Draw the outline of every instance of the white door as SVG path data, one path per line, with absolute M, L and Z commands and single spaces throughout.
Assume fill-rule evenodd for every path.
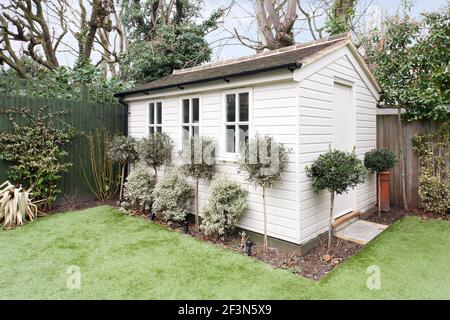
M 348 86 L 337 83 L 335 83 L 335 94 L 334 117 L 334 148 L 344 151 L 352 151 L 355 141 L 355 124 L 354 117 L 355 117 L 353 105 L 352 88 Z M 356 190 L 350 190 L 349 192 L 341 195 L 336 195 L 335 200 L 335 208 L 334 213 L 335 218 L 339 217 L 354 210 L 356 199 Z

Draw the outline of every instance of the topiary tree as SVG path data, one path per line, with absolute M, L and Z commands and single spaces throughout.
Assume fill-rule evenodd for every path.
M 328 230 L 328 251 L 331 246 L 332 229 L 332 225 L 334 218 L 334 202 L 335 194 L 342 194 L 353 188 L 358 184 L 364 182 L 367 173 L 362 161 L 357 158 L 355 151 L 351 152 L 346 152 L 330 148 L 328 152 L 322 154 L 315 160 L 311 166 L 307 166 L 306 169 L 307 174 L 311 179 L 313 188 L 316 193 L 326 190 L 331 193 L 330 208 L 330 216 Z
M 276 143 L 271 137 L 265 136 L 260 137 L 256 137 L 241 147 L 241 154 L 238 162 L 239 168 L 239 172 L 246 174 L 246 180 L 262 188 L 263 206 L 264 234 L 264 252 L 267 252 L 268 243 L 267 238 L 267 225 L 266 202 L 266 189 L 271 187 L 282 179 L 282 174 L 285 170 L 288 164 L 288 156 L 287 151 L 283 144 Z
M 155 173 L 155 179 L 157 180 L 158 169 L 163 165 L 169 164 L 171 161 L 171 156 L 173 147 L 173 143 L 171 138 L 167 135 L 163 133 L 155 133 L 146 138 L 142 139 L 138 144 L 137 148 L 139 155 L 140 159 L 145 162 L 154 169 Z
M 151 209 L 153 201 L 153 193 L 156 183 L 154 176 L 150 173 L 150 169 L 146 165 L 142 163 L 138 163 L 132 172 L 130 173 L 124 186 L 124 195 L 126 200 L 130 202 L 131 206 L 138 205 L 141 209 L 143 211 Z
M 134 162 L 138 159 L 138 154 L 136 148 L 136 139 L 126 136 L 115 136 L 109 144 L 107 154 L 109 158 L 113 161 L 117 163 L 121 166 L 121 178 L 119 198 L 121 202 L 123 199 L 123 190 L 125 171 L 127 165 Z
M 190 186 L 183 176 L 176 170 L 168 172 L 160 182 L 158 182 L 153 192 L 154 201 L 152 208 L 155 213 L 160 216 L 166 221 L 171 223 L 176 222 L 184 221 L 191 208 L 192 190 Z
M 380 177 L 379 172 L 387 171 L 394 167 L 397 161 L 395 154 L 392 151 L 384 149 L 376 150 L 378 149 L 373 149 L 365 154 L 364 160 L 364 164 L 366 168 L 371 172 L 377 174 L 377 178 L 378 188 L 377 192 L 378 210 L 378 215 L 381 216 L 380 195 Z
M 205 137 L 193 137 L 184 145 L 183 149 L 180 153 L 182 163 L 180 167 L 182 173 L 187 176 L 193 178 L 195 182 L 195 222 L 198 227 L 199 225 L 199 201 L 198 197 L 199 187 L 199 179 L 211 179 L 214 174 L 216 169 L 215 162 L 215 145 L 212 139 Z
M 213 181 L 210 188 L 209 197 L 204 209 L 204 217 L 202 221 L 202 228 L 205 232 L 206 235 L 224 236 L 232 232 L 237 224 L 239 219 L 245 212 L 247 208 L 246 198 L 247 192 L 240 184 L 225 178 L 221 178 Z

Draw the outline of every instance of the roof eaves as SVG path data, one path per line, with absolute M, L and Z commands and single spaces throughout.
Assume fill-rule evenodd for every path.
M 294 63 L 289 63 L 257 69 L 249 71 L 240 72 L 221 76 L 213 77 L 190 81 L 177 83 L 151 88 L 138 88 L 125 91 L 114 94 L 114 97 L 118 98 L 133 94 L 139 94 L 141 93 L 146 94 L 149 92 L 173 88 L 181 88 L 181 90 L 185 86 L 208 82 L 213 81 L 223 80 L 228 81 L 233 78 L 256 74 L 266 72 L 278 70 L 283 69 L 288 69 L 292 71 L 301 68 L 302 63 L 298 62 L 292 62 Z

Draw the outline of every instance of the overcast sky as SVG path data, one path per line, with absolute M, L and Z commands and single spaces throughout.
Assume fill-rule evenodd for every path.
M 218 29 L 207 36 L 208 41 L 213 50 L 212 60 L 214 61 L 238 57 L 244 55 L 255 54 L 253 50 L 242 45 L 232 34 L 235 28 L 239 34 L 254 39 L 258 38 L 257 37 L 252 0 L 235 0 L 233 5 L 223 23 Z M 361 26 L 366 29 L 374 25 L 378 25 L 385 15 L 391 15 L 398 11 L 402 0 L 358 0 L 358 5 L 357 12 L 365 11 L 364 18 L 360 22 Z M 415 0 L 415 4 L 413 8 L 412 15 L 416 17 L 422 12 L 427 11 L 434 11 L 450 4 L 450 0 Z M 72 66 L 75 61 L 76 55 L 67 53 L 77 46 L 75 39 L 69 34 L 63 39 L 68 46 L 64 48 L 67 51 L 58 53 L 58 59 L 62 65 Z M 228 7 L 234 0 L 204 0 L 205 4 L 202 9 L 201 16 L 208 17 L 213 10 L 219 7 Z M 295 24 L 296 42 L 308 41 L 312 39 L 310 31 L 303 28 L 306 26 L 305 22 L 299 21 Z M 313 3 L 321 0 L 300 0 L 304 7 L 306 8 Z M 98 52 L 93 52 L 92 61 L 97 62 L 100 57 Z M 324 20 L 324 16 L 318 19 L 319 26 Z M 0 0 L 0 2 L 5 2 L 9 0 Z M 52 21 L 49 25 L 53 26 Z M 55 23 L 56 28 L 59 24 Z M 79 0 L 70 0 L 76 2 Z
M 235 28 L 241 34 L 252 38 L 256 38 L 254 20 L 251 15 L 254 11 L 250 0 L 236 0 L 235 3 L 225 21 L 224 25 L 214 32 L 208 35 L 208 40 L 213 48 L 214 52 L 212 59 L 219 60 L 237 57 L 254 53 L 254 51 L 242 45 L 235 39 L 222 39 L 230 35 L 229 32 Z M 386 14 L 392 15 L 399 10 L 401 4 L 401 0 L 359 0 L 359 10 L 364 10 L 369 7 L 369 14 L 365 11 L 367 17 L 363 23 L 373 24 L 380 20 Z M 427 11 L 434 11 L 450 4 L 449 0 L 415 0 L 412 15 L 416 17 L 422 12 Z M 213 10 L 213 9 L 230 3 L 230 0 L 205 0 L 204 16 Z M 296 37 L 297 42 L 307 41 L 312 40 L 309 31 L 302 29 L 302 24 L 298 23 L 295 31 L 298 33 Z M 315 0 L 300 0 L 307 4 Z

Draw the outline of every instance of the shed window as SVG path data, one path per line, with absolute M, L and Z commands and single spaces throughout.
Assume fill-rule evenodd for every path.
M 226 118 L 225 125 L 225 135 L 226 153 L 239 153 L 241 144 L 248 143 L 249 135 L 249 92 L 241 92 L 239 93 L 235 93 L 227 94 L 225 100 L 226 100 L 225 107 Z
M 149 116 L 148 123 L 149 130 L 149 134 L 154 134 L 155 132 L 160 133 L 162 133 L 162 102 L 160 101 L 150 102 L 148 108 L 149 108 L 148 112 Z
M 184 142 L 190 139 L 190 137 L 199 136 L 200 111 L 200 99 L 197 97 L 193 98 L 185 99 L 182 100 L 182 141 Z

